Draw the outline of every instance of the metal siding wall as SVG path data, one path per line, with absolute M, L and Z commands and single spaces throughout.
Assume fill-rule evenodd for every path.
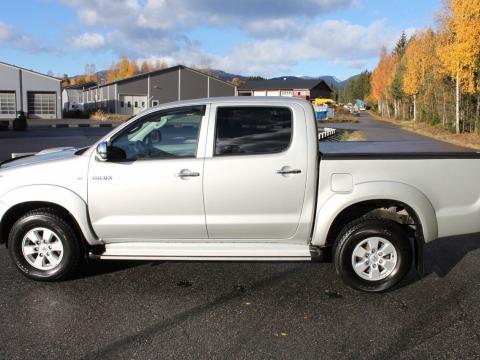
M 82 93 L 83 93 L 81 89 L 64 89 L 62 92 L 62 97 L 63 109 L 65 110 L 69 110 L 65 107 L 75 104 L 77 104 L 77 105 L 82 103 Z
M 234 96 L 235 96 L 235 87 L 234 85 L 230 85 L 223 82 L 219 81 L 214 78 L 210 78 L 210 97 Z
M 108 100 L 108 87 L 106 86 L 100 88 L 101 94 L 101 99 L 104 100 Z
M 148 91 L 147 86 L 148 86 L 147 82 L 148 82 L 146 77 L 143 78 L 135 79 L 119 83 L 118 84 L 118 90 L 119 94 L 124 95 L 139 95 L 146 96 Z
M 63 111 L 68 111 L 68 105 L 69 101 L 68 94 L 66 89 L 63 89 L 61 96 L 62 96 L 62 107 Z
M 151 75 L 150 84 L 150 94 L 153 100 L 158 100 L 160 104 L 179 100 L 178 99 L 178 70 L 156 75 Z M 182 77 L 185 71 L 182 69 Z
M 180 96 L 181 100 L 204 98 L 208 96 L 208 77 L 204 75 L 196 73 L 188 69 L 182 69 L 181 74 L 181 92 Z
M 19 70 L 15 68 L 1 64 L 0 65 L 0 91 L 15 91 L 16 109 L 21 111 L 20 94 L 20 89 Z M 0 118 L 10 119 L 15 117 L 14 115 L 6 114 L 4 115 L 0 114 Z
M 111 113 L 115 113 L 115 100 L 116 102 L 115 95 L 115 85 L 104 86 L 105 91 L 104 89 L 105 98 L 107 101 L 105 102 L 106 106 L 106 111 L 107 111 Z
M 28 92 L 56 92 L 56 118 L 62 118 L 61 103 L 62 103 L 61 96 L 61 86 L 60 81 L 53 79 L 37 74 L 31 73 L 27 71 L 22 71 L 23 107 L 25 112 L 28 108 L 27 95 Z

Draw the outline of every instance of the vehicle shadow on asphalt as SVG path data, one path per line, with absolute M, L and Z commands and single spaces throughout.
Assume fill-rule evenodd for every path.
M 399 284 L 397 288 L 402 288 L 410 285 L 432 274 L 435 274 L 442 278 L 448 275 L 462 260 L 466 256 L 471 252 L 480 249 L 480 233 L 438 239 L 425 245 L 424 252 L 424 271 L 421 275 L 413 268 L 407 277 Z
M 144 265 L 148 262 L 142 261 L 130 261 L 126 260 L 102 261 L 89 260 L 83 262 L 80 266 L 73 279 L 79 279 L 100 276 L 105 274 L 112 273 L 125 270 L 136 267 L 142 265 Z
M 480 233 L 439 239 L 425 245 L 425 275 L 436 273 L 438 276 L 443 277 L 447 275 L 463 258 L 471 252 L 480 248 Z
M 434 273 L 441 277 L 446 277 L 467 254 L 480 248 L 480 233 L 454 237 L 444 238 L 433 241 L 425 245 L 424 254 L 424 273 L 421 277 L 412 267 L 412 270 L 405 280 L 400 283 L 398 287 L 405 287 L 429 275 Z M 164 261 L 156 261 L 152 262 L 140 261 L 124 261 L 120 260 L 110 261 L 100 261 L 88 260 L 82 264 L 75 277 L 76 279 L 93 277 L 125 270 L 139 266 L 147 263 L 153 266 L 165 263 Z

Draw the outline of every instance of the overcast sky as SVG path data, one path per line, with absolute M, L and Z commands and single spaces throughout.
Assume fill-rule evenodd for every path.
M 2 2 L 0 16 L 0 60 L 39 71 L 73 75 L 83 73 L 85 64 L 94 63 L 98 70 L 105 69 L 122 55 L 137 59 L 164 60 L 170 65 L 182 64 L 213 68 L 244 75 L 276 76 L 281 75 L 333 75 L 343 79 L 375 66 L 381 46 L 392 47 L 404 29 L 409 34 L 416 29 L 432 25 L 435 11 L 439 6 L 439 0 L 177 0 L 19 0 Z

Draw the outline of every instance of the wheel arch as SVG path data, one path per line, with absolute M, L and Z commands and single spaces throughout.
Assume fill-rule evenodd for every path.
M 435 211 L 429 199 L 419 190 L 409 185 L 393 182 L 369 182 L 355 185 L 354 191 L 348 194 L 333 194 L 322 206 L 317 209 L 315 226 L 312 238 L 312 245 L 320 247 L 327 247 L 331 245 L 340 231 L 348 222 L 361 217 L 376 209 L 386 208 L 392 206 L 403 207 L 412 218 L 415 224 L 415 238 L 414 242 L 417 268 L 421 273 L 423 269 L 423 249 L 425 243 L 434 240 L 438 237 L 438 226 Z
M 58 186 L 42 185 L 21 187 L 8 192 L 0 199 L 4 208 L 4 212 L 0 220 L 0 242 L 6 242 L 11 227 L 16 220 L 29 211 L 40 208 L 51 208 L 63 215 L 66 221 L 71 225 L 81 238 L 91 245 L 97 245 L 101 244 L 90 225 L 88 214 L 87 204 L 75 193 L 70 190 Z

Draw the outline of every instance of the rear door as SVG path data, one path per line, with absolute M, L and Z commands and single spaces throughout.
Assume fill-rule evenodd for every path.
M 218 105 L 212 106 L 207 155 L 204 167 L 204 197 L 207 228 L 210 239 L 288 239 L 293 237 L 297 230 L 302 211 L 305 193 L 307 166 L 307 146 L 305 118 L 301 110 L 287 106 L 229 106 Z

